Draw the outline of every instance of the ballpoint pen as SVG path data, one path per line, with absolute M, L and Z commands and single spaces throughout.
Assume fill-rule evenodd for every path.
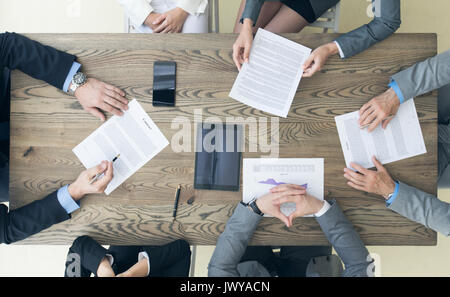
M 174 208 L 173 213 L 173 220 L 177 219 L 176 218 L 176 217 L 178 206 L 179 199 L 180 195 L 181 185 L 178 185 L 176 193 Z
M 103 173 L 99 173 L 95 175 L 93 179 L 89 182 L 89 184 L 93 184 L 95 182 L 101 177 L 105 174 L 102 172 Z M 113 158 L 112 162 L 115 162 L 118 158 L 120 156 L 120 152 L 116 157 Z

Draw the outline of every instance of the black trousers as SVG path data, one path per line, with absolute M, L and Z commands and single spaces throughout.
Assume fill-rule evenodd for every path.
M 189 244 L 183 240 L 177 240 L 168 244 L 160 246 L 112 246 L 107 250 L 89 236 L 81 236 L 75 240 L 68 253 L 66 261 L 65 277 L 88 277 L 92 274 L 96 275 L 100 263 L 107 253 L 114 257 L 112 268 L 116 275 L 124 272 L 137 263 L 139 253 L 143 251 L 148 253 L 150 265 L 150 277 L 187 277 L 189 273 L 191 253 Z
M 282 246 L 278 255 L 274 253 L 271 246 L 248 246 L 240 262 L 252 261 L 256 261 L 265 267 L 272 276 L 289 277 L 305 277 L 307 266 L 311 259 L 311 258 L 331 255 L 332 250 L 331 246 Z
M 6 68 L 0 70 L 0 202 L 5 202 L 9 201 L 9 167 L 10 131 L 10 71 Z

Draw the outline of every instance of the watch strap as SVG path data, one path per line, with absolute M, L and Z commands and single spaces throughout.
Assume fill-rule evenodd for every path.
M 264 214 L 259 208 L 256 203 L 257 198 L 253 198 L 249 203 L 245 203 L 243 202 L 240 203 L 247 207 L 250 207 L 254 213 L 259 215 L 261 216 L 265 215 Z

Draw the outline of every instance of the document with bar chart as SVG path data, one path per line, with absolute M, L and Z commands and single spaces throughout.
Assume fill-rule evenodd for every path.
M 254 198 L 258 198 L 268 193 L 274 187 L 283 184 L 294 184 L 303 186 L 309 194 L 319 199 L 324 200 L 324 158 L 243 158 L 243 200 L 246 204 Z M 287 216 L 295 211 L 295 203 L 286 203 L 281 206 L 281 212 Z

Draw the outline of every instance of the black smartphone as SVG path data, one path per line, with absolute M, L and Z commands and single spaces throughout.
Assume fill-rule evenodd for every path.
M 154 61 L 153 78 L 153 106 L 175 106 L 176 78 L 176 63 L 171 61 Z

